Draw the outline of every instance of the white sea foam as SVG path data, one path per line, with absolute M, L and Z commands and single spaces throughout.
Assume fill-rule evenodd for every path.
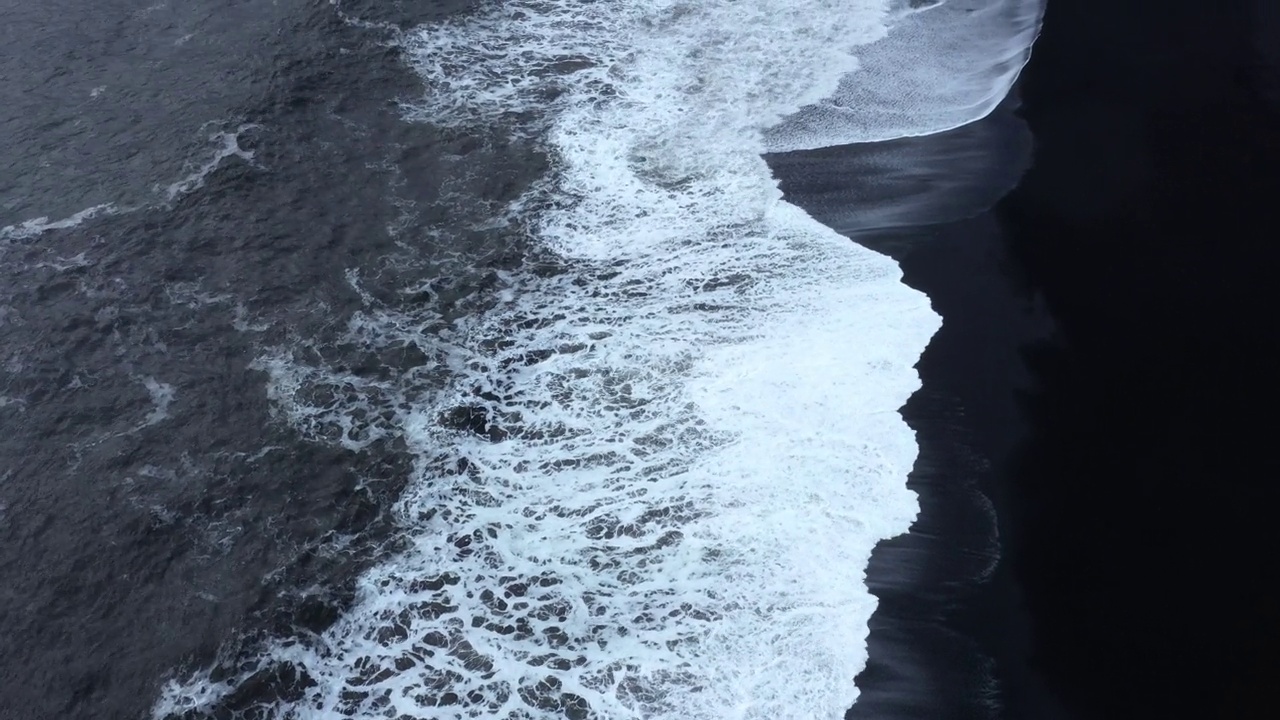
M 862 72 L 844 76 L 834 94 L 795 113 L 765 135 L 770 150 L 776 152 L 933 134 L 958 127 L 988 115 L 1006 96 L 1030 55 L 1031 45 L 1039 31 L 1045 0 L 964 0 L 910 9 L 905 2 L 893 14 L 892 31 L 882 40 L 858 51 Z
M 170 202 L 203 186 L 206 177 L 220 166 L 223 161 L 235 156 L 252 165 L 254 161 L 254 152 L 240 148 L 239 137 L 243 132 L 261 128 L 255 124 L 242 124 L 234 132 L 220 131 L 209 135 L 209 142 L 220 145 L 211 158 L 193 169 L 183 178 L 166 186 L 164 192 L 166 200 Z
M 261 127 L 255 124 L 243 124 L 233 132 L 220 131 L 209 135 L 209 141 L 218 145 L 212 157 L 201 164 L 189 167 L 190 172 L 180 179 L 162 188 L 157 185 L 153 190 L 163 195 L 166 203 L 172 203 L 175 199 L 203 187 L 206 177 L 220 166 L 223 161 L 235 156 L 250 164 L 254 164 L 254 152 L 240 148 L 239 142 L 240 134 Z M 47 216 L 30 219 L 13 225 L 0 227 L 0 241 L 14 242 L 32 239 L 52 230 L 69 229 L 96 218 L 118 215 L 153 206 L 149 204 L 134 206 L 121 206 L 114 203 L 103 203 L 82 210 L 62 219 L 52 220 Z
M 93 206 L 80 211 L 66 218 L 51 221 L 48 217 L 33 218 L 11 226 L 0 227 L 0 241 L 15 241 L 26 240 L 40 235 L 51 230 L 64 229 L 74 227 L 86 221 L 97 217 L 117 214 L 122 211 L 115 204 L 107 203 Z
M 154 425 L 170 417 L 169 410 L 175 397 L 175 388 L 171 385 L 157 380 L 149 376 L 141 379 L 149 394 L 153 404 L 153 408 L 142 425 L 142 427 Z
M 409 549 L 364 575 L 354 607 L 319 637 L 280 638 L 237 676 L 215 682 L 209 672 L 168 687 L 156 715 L 212 706 L 264 663 L 292 663 L 314 682 L 299 699 L 256 709 L 276 718 L 555 718 L 804 719 L 840 717 L 858 694 L 852 680 L 865 664 L 867 623 L 875 604 L 862 579 L 874 543 L 907 529 L 917 510 L 904 482 L 917 454 L 913 436 L 897 411 L 919 384 L 913 366 L 939 322 L 924 296 L 904 286 L 894 262 L 848 241 L 784 202 L 761 156 L 770 126 L 833 93 L 858 64 L 853 53 L 884 37 L 891 7 L 880 0 L 659 0 L 585 3 L 578 0 L 513 0 L 471 17 L 421 29 L 408 47 L 429 91 L 420 116 L 437 124 L 513 124 L 544 142 L 553 157 L 552 177 L 523 208 L 543 208 L 527 220 L 534 246 L 559 258 L 564 273 L 504 273 L 492 309 L 449 325 L 419 310 L 384 307 L 370 295 L 347 340 L 374 348 L 417 344 L 432 364 L 386 380 L 302 365 L 285 353 L 262 359 L 274 401 L 306 435 L 359 449 L 392 433 L 404 438 L 419 460 L 398 512 Z M 476 434 L 447 428 L 440 417 L 462 412 Z

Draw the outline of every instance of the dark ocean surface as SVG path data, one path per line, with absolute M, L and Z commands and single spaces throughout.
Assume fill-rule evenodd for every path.
M 391 31 L 351 27 L 325 2 L 166 3 L 4 3 L 0 65 L 0 228 L 0 330 L 3 353 L 0 455 L 0 716 L 7 720 L 146 716 L 163 679 L 186 664 L 203 664 L 238 634 L 326 625 L 360 569 L 386 542 L 386 510 L 404 481 L 406 456 L 392 445 L 357 453 L 306 442 L 273 411 L 262 372 L 251 367 L 264 348 L 306 339 L 306 351 L 369 374 L 392 373 L 415 360 L 410 349 L 375 354 L 329 341 L 360 299 L 344 274 L 352 265 L 370 269 L 395 249 L 396 233 L 465 219 L 441 216 L 433 197 L 475 142 L 402 121 L 395 101 L 419 93 L 418 81 L 385 43 Z M 539 161 L 524 150 L 493 143 L 473 153 L 485 175 L 453 178 L 483 199 L 537 174 Z M 484 281 L 496 251 L 479 233 L 450 248 L 471 258 L 473 271 L 440 278 L 434 301 L 455 303 Z M 408 26 L 466 8 L 465 2 L 410 11 L 398 3 L 345 4 L 362 18 Z M 31 217 L 56 222 L 109 202 L 114 208 L 71 228 L 32 232 Z M 430 247 L 414 256 L 429 263 Z
M 0 3 L 0 343 L 0 720 L 147 718 L 163 681 L 186 668 L 207 667 L 229 643 L 328 626 L 349 599 L 359 571 L 397 547 L 388 517 L 412 460 L 398 441 L 359 435 L 346 450 L 299 436 L 264 391 L 263 353 L 282 347 L 305 362 L 373 379 L 405 377 L 424 357 L 417 346 L 360 347 L 339 332 L 366 294 L 434 305 L 443 317 L 477 311 L 500 271 L 523 258 L 510 233 L 481 223 L 546 169 L 542 156 L 498 131 L 483 139 L 404 120 L 397 100 L 415 101 L 421 85 L 388 42 L 398 30 L 469 9 L 468 3 L 343 2 L 345 16 L 319 1 Z M 1043 36 L 1014 96 L 987 119 L 942 135 L 770 157 L 787 196 L 824 223 L 896 259 L 945 321 L 919 363 L 924 385 L 902 411 L 918 435 L 920 458 L 910 480 L 923 510 L 913 531 L 878 546 L 867 577 L 880 601 L 854 718 L 1271 718 L 1277 664 L 1276 541 L 1269 524 L 1280 473 L 1270 443 L 1277 335 L 1270 296 L 1280 184 L 1280 11 L 1262 0 L 1149 4 L 1130 0 L 1051 0 Z M 297 679 L 264 673 L 221 704 L 222 718 L 289 691 Z M 397 296 L 411 277 L 430 278 L 418 296 Z M 458 193 L 477 200 L 464 208 L 447 201 Z

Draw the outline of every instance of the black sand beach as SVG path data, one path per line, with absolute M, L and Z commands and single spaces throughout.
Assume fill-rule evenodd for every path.
M 882 544 L 870 569 L 870 582 L 883 601 L 872 627 L 871 664 L 860 680 L 865 695 L 849 717 L 1232 718 L 1273 717 L 1278 660 L 1273 484 L 1280 474 L 1271 440 L 1277 386 L 1272 348 L 1279 346 L 1271 290 L 1280 209 L 1280 7 L 1260 1 L 1212 2 L 1050 1 L 1043 34 L 1019 85 L 1017 111 L 1034 137 L 1034 159 L 1018 186 L 993 209 L 964 221 L 862 237 L 900 260 L 908 283 L 927 292 L 945 324 L 919 363 L 925 387 L 904 409 L 922 447 L 912 486 L 921 493 L 922 515 L 913 534 Z M 973 571 L 978 543 L 969 487 L 987 493 L 998 516 L 1000 564 L 987 580 Z M 938 155 L 958 142 L 946 135 L 898 144 L 907 157 Z M 972 171 L 976 160 L 961 153 L 935 183 Z M 979 683 L 987 657 L 999 687 Z M 847 148 L 845 154 L 884 153 L 885 148 Z
M 918 435 L 921 455 L 910 481 L 923 509 L 913 532 L 878 547 L 867 580 L 880 598 L 854 718 L 1009 718 L 1013 720 L 1273 717 L 1279 667 L 1273 489 L 1280 468 L 1270 444 L 1277 385 L 1270 349 L 1280 344 L 1269 289 L 1280 231 L 1280 5 L 1268 0 L 1051 0 L 1043 35 L 1013 97 L 987 119 L 944 135 L 771 158 L 788 196 L 821 220 L 900 261 L 908 283 L 926 292 L 945 323 L 918 364 L 924 385 L 903 410 Z M 116 202 L 121 213 L 9 242 L 1 317 L 6 350 L 0 478 L 0 720 L 147 717 L 160 683 L 179 667 L 203 664 L 235 634 L 325 627 L 347 599 L 354 579 L 387 542 L 387 512 L 405 475 L 403 452 L 391 446 L 374 459 L 307 443 L 272 418 L 261 371 L 249 368 L 268 334 L 324 339 L 359 303 L 343 272 L 396 248 L 396 233 L 450 220 L 433 203 L 456 156 L 485 171 L 454 178 L 471 197 L 496 201 L 543 170 L 516 145 L 489 151 L 402 121 L 393 103 L 420 87 L 378 32 L 344 24 L 325 3 L 279 2 L 273 14 L 205 2 L 165 8 L 146 0 L 119 0 L 82 17 L 65 3 L 24 6 L 9 18 L 7 142 L 0 144 L 0 227 Z M 407 8 L 396 2 L 343 4 L 350 14 L 407 28 L 469 3 Z M 278 696 L 289 681 L 265 674 L 219 708 L 223 715 Z M 384 374 L 408 359 L 375 360 L 333 343 L 325 360 Z M 210 132 L 240 128 L 241 150 L 190 177 L 211 155 Z M 353 537 L 349 552 L 320 552 L 334 533 Z M 457 296 L 492 273 L 477 261 L 477 279 L 456 278 Z M 476 235 L 474 254 L 490 263 L 492 239 Z M 132 65 L 97 62 L 128 50 Z M 200 182 L 166 197 L 186 176 Z

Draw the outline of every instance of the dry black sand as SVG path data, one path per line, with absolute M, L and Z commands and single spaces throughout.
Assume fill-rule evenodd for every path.
M 1008 567 L 1021 590 L 1031 622 L 1030 664 L 1075 717 L 1269 717 L 1267 691 L 1275 687 L 1277 619 L 1273 484 L 1280 475 L 1273 444 L 1277 331 L 1273 298 L 1280 183 L 1280 6 L 1262 1 L 1160 3 L 1075 1 L 1051 3 L 1042 39 L 1023 83 L 1024 115 L 1038 142 L 1035 164 L 1022 183 L 995 213 L 1006 229 L 1008 252 L 1026 291 L 1041 296 L 1056 325 L 1055 343 L 1028 347 L 1025 353 L 1038 389 L 1022 402 L 1032 437 L 1021 447 L 998 492 Z

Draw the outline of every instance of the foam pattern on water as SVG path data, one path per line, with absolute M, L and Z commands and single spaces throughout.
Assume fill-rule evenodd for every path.
M 939 322 L 924 296 L 904 286 L 894 262 L 848 241 L 783 201 L 763 159 L 766 129 L 834 92 L 857 64 L 853 51 L 883 38 L 892 16 L 882 0 L 588 2 L 516 0 L 467 18 L 419 30 L 407 47 L 429 90 L 416 115 L 439 125 L 509 125 L 543 141 L 553 160 L 552 178 L 521 200 L 531 242 L 555 270 L 503 272 L 485 312 L 444 323 L 426 311 L 372 305 L 351 323 L 349 340 L 371 346 L 416 343 L 430 360 L 417 371 L 375 381 L 295 364 L 285 355 L 264 358 L 276 402 L 306 434 L 360 449 L 374 437 L 399 436 L 417 453 L 416 475 L 398 509 L 408 549 L 364 575 L 354 607 L 322 635 L 280 638 L 235 673 L 204 674 L 167 688 L 156 715 L 211 708 L 266 665 L 289 665 L 301 689 L 252 708 L 254 718 L 799 718 L 839 718 L 858 695 L 852 679 L 866 663 L 867 622 L 875 604 L 862 579 L 874 543 L 908 529 L 917 507 L 904 482 L 917 454 L 913 434 L 896 412 L 919 384 L 913 366 Z
M 836 91 L 820 101 L 806 106 L 766 133 L 769 151 L 780 152 L 932 134 L 959 127 L 990 114 L 1008 94 L 1028 58 L 1041 24 L 1045 0 L 983 0 L 903 2 L 892 11 L 892 31 L 882 40 L 858 51 L 863 72 L 843 76 Z

